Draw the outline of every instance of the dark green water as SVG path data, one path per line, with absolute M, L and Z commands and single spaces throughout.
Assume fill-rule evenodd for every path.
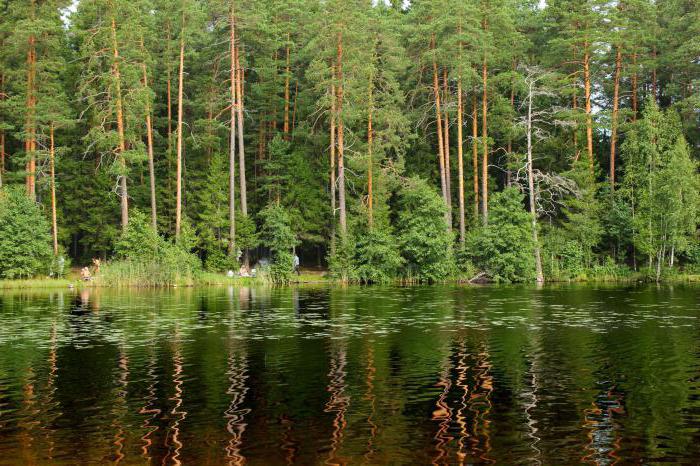
M 593 287 L 531 288 L 468 288 L 456 287 L 273 289 L 184 289 L 156 292 L 92 291 L 0 294 L 0 464 L 144 464 L 456 464 L 699 463 L 700 452 L 700 288 L 685 287 L 597 288 Z

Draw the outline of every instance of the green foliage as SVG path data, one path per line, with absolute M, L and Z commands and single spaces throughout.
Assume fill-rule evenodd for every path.
M 0 278 L 10 279 L 19 278 L 30 278 L 42 273 L 48 272 L 52 257 L 50 231 L 50 224 L 40 210 L 37 204 L 33 202 L 22 192 L 21 188 L 2 188 L 0 192 Z
M 201 266 L 199 259 L 190 253 L 193 242 L 183 235 L 177 244 L 173 244 L 162 237 L 153 229 L 147 216 L 138 211 L 133 211 L 128 226 L 117 242 L 115 248 L 115 254 L 118 260 L 107 264 L 103 267 L 101 279 L 104 284 L 113 285 L 158 286 L 167 286 L 192 283 Z
M 272 256 L 272 264 L 270 268 L 271 281 L 278 284 L 290 282 L 293 271 L 293 257 L 291 250 L 298 244 L 291 226 L 291 222 L 287 210 L 276 204 L 270 204 L 265 209 L 260 212 L 259 216 L 262 222 L 260 234 L 261 244 L 270 249 Z
M 509 188 L 492 196 L 488 225 L 473 231 L 468 237 L 467 248 L 475 265 L 488 274 L 490 278 L 498 282 L 516 282 L 531 281 L 535 279 L 534 247 L 530 224 L 531 218 L 529 213 L 524 210 L 523 196 L 516 188 Z
M 354 274 L 361 283 L 387 283 L 399 276 L 404 260 L 401 256 L 396 239 L 389 229 L 372 228 L 357 239 L 355 250 L 354 265 Z
M 407 275 L 426 282 L 432 282 L 445 280 L 455 272 L 456 268 L 452 246 L 454 239 L 453 234 L 448 231 L 447 224 L 444 217 L 446 207 L 441 198 L 424 180 L 416 177 L 407 179 L 400 192 L 400 209 L 398 217 L 398 240 L 402 256 L 406 262 Z

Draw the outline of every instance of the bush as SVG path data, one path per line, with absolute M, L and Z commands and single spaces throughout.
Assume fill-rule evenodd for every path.
M 295 235 L 291 227 L 291 220 L 286 210 L 282 207 L 278 205 L 270 204 L 258 214 L 262 220 L 262 225 L 260 235 L 261 243 L 270 249 L 272 256 L 272 263 L 270 267 L 270 278 L 273 283 L 279 284 L 290 283 L 293 271 L 293 257 L 291 253 L 292 249 L 296 246 L 297 242 Z
M 396 239 L 387 229 L 373 228 L 359 238 L 356 243 L 354 262 L 354 274 L 361 283 L 387 283 L 396 278 L 404 261 L 400 254 Z
M 399 229 L 398 236 L 402 256 L 405 260 L 407 275 L 415 278 L 420 281 L 432 282 L 445 280 L 455 272 L 455 263 L 452 245 L 454 240 L 453 235 L 449 230 L 444 216 L 446 207 L 440 196 L 423 180 L 419 178 L 409 178 L 400 191 L 400 210 L 398 220 Z
M 355 259 L 356 248 L 354 236 L 349 232 L 344 235 L 337 235 L 335 239 L 335 246 L 331 252 L 328 259 L 330 276 L 343 282 L 358 281 Z
M 489 211 L 489 224 L 473 231 L 469 236 L 468 247 L 473 263 L 479 268 L 487 273 L 489 277 L 498 282 L 517 282 L 535 280 L 534 246 L 532 238 L 530 214 L 523 208 L 523 195 L 514 188 L 508 188 L 502 192 L 493 195 Z
M 10 279 L 19 278 L 29 278 L 48 271 L 52 260 L 52 252 L 49 222 L 42 213 L 38 205 L 27 197 L 21 188 L 5 188 L 0 191 L 0 278 Z
M 153 286 L 170 286 L 178 284 L 189 284 L 193 283 L 195 276 L 202 268 L 198 257 L 189 252 L 194 242 L 189 227 L 183 228 L 180 240 L 175 244 L 161 237 L 152 227 L 147 217 L 140 212 L 135 211 L 130 214 L 129 224 L 115 245 L 115 254 L 117 261 L 106 264 L 102 271 L 101 279 L 106 283 L 118 285 Z

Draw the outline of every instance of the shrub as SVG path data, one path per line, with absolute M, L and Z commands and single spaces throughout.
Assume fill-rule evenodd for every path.
M 388 229 L 373 228 L 356 240 L 354 263 L 354 274 L 359 281 L 365 283 L 387 283 L 396 278 L 404 261 L 400 254 L 396 239 Z
M 534 280 L 535 276 L 534 249 L 530 224 L 531 218 L 529 213 L 523 208 L 523 195 L 513 187 L 493 195 L 489 211 L 489 224 L 473 231 L 469 236 L 468 247 L 474 264 L 489 275 L 494 280 L 500 282 L 517 282 Z
M 414 277 L 420 281 L 434 282 L 447 279 L 456 270 L 453 249 L 453 235 L 449 230 L 444 216 L 446 207 L 442 199 L 423 179 L 413 177 L 407 180 L 400 192 L 400 210 L 398 218 L 399 231 L 398 236 L 402 256 L 405 260 L 407 275 Z
M 33 277 L 41 273 L 47 273 L 51 263 L 52 255 L 50 232 L 50 225 L 37 204 L 28 198 L 20 188 L 5 188 L 0 191 L 0 278 L 8 279 Z
M 105 283 L 117 285 L 158 286 L 171 286 L 177 284 L 191 284 L 194 280 L 195 275 L 200 271 L 201 265 L 198 257 L 189 252 L 194 242 L 189 227 L 183 228 L 180 240 L 175 244 L 161 237 L 152 227 L 147 217 L 139 211 L 133 211 L 130 216 L 129 224 L 115 245 L 115 254 L 117 261 L 107 263 L 103 269 L 101 278 Z
M 292 249 L 296 246 L 297 241 L 291 226 L 291 220 L 286 210 L 282 207 L 278 205 L 270 204 L 258 214 L 262 220 L 262 225 L 260 235 L 261 243 L 270 249 L 272 256 L 272 264 L 270 267 L 270 278 L 273 283 L 280 284 L 290 282 L 293 271 L 293 257 L 291 253 Z

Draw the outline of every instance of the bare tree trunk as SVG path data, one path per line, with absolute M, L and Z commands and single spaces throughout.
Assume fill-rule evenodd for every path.
M 118 158 L 122 171 L 120 178 L 121 216 L 121 221 L 122 229 L 125 230 L 128 224 L 129 219 L 127 179 L 126 170 L 126 161 L 124 155 L 126 149 L 125 130 L 123 112 L 123 105 L 121 87 L 121 79 L 119 63 L 120 58 L 119 55 L 116 31 L 116 20 L 112 17 L 112 41 L 114 62 L 112 67 L 114 76 L 117 120 L 119 158 Z
M 618 127 L 619 88 L 621 69 L 621 47 L 619 44 L 616 48 L 614 87 L 613 104 L 611 128 L 610 170 L 610 176 L 611 190 L 615 191 L 615 176 L 616 154 L 617 135 Z
M 515 90 L 514 79 L 511 79 L 510 94 L 510 107 L 512 111 L 514 111 L 515 95 Z M 513 145 L 512 142 L 512 137 L 509 135 L 507 145 L 507 153 L 508 161 L 509 163 L 512 156 Z M 510 187 L 512 184 L 512 171 L 508 165 L 506 168 L 506 186 Z M 513 59 L 512 64 L 512 69 L 515 74 L 515 72 L 517 67 L 515 59 Z
M 57 219 L 56 193 L 55 178 L 55 154 L 54 131 L 54 124 L 50 123 L 50 148 L 49 152 L 51 193 L 52 232 L 53 246 L 54 255 L 58 256 L 58 242 Z
M 283 132 L 287 141 L 290 128 L 290 44 L 289 46 L 290 38 L 290 32 L 287 33 L 286 56 L 285 79 L 284 96 L 285 100 L 284 115 Z
M 482 208 L 482 218 L 485 226 L 488 222 L 488 157 L 489 153 L 488 142 L 488 127 L 487 123 L 488 101 L 488 88 L 487 84 L 488 74 L 488 69 L 486 56 L 484 55 L 482 67 L 482 81 L 483 85 L 482 108 L 482 142 L 482 174 L 481 178 L 482 184 L 481 192 Z
M 237 113 L 236 104 L 236 72 L 235 31 L 234 10 L 232 4 L 230 12 L 230 95 L 230 127 L 229 150 L 229 228 L 228 249 L 229 255 L 235 256 L 236 252 L 235 239 L 236 216 L 235 207 L 235 183 L 236 161 L 236 117 Z
M 451 231 L 452 227 L 452 202 L 451 179 L 450 145 L 449 130 L 449 113 L 447 109 L 447 105 L 449 94 L 447 74 L 447 69 L 443 67 L 443 83 L 444 105 L 445 111 L 443 112 L 444 118 L 444 123 L 443 127 L 444 131 L 444 150 L 445 160 L 444 164 L 445 168 L 445 180 L 447 197 L 448 217 L 448 225 Z
M 534 91 L 534 82 L 529 82 L 528 103 L 527 132 L 527 167 L 530 211 L 531 215 L 531 224 L 534 247 L 534 251 L 536 267 L 536 279 L 538 284 L 544 283 L 542 267 L 541 254 L 538 238 L 537 224 L 536 197 L 534 182 L 532 148 L 532 103 Z
M 638 100 L 637 96 L 638 88 L 637 58 L 637 54 L 635 51 L 632 55 L 632 61 L 633 71 L 631 79 L 631 90 L 632 94 L 631 98 L 632 112 L 632 120 L 635 121 L 637 120 L 638 108 Z
M 145 109 L 147 137 L 147 148 L 149 175 L 150 187 L 151 214 L 152 226 L 154 230 L 157 230 L 157 211 L 156 188 L 154 161 L 153 130 L 152 126 L 150 100 L 147 100 Z M 147 68 L 145 62 L 142 63 L 143 83 L 144 87 L 148 88 L 149 85 L 147 73 Z M 143 39 L 141 39 L 141 48 L 144 49 Z
M 584 46 L 584 62 L 583 60 L 584 74 L 585 104 L 586 120 L 587 149 L 589 166 L 592 173 L 594 169 L 593 142 L 593 126 L 592 119 L 591 96 L 590 60 L 589 44 L 587 42 Z
M 436 58 L 433 56 L 433 87 L 435 103 L 438 143 L 438 152 L 439 166 L 441 181 L 441 189 L 442 195 L 446 208 L 448 207 L 446 173 L 445 174 L 444 136 L 442 122 L 442 116 L 440 100 L 440 91 Z M 449 220 L 449 209 L 446 209 L 445 214 L 445 219 L 448 229 L 450 225 Z M 433 36 L 431 43 L 431 48 L 435 49 L 435 40 Z
M 26 155 L 28 157 L 26 165 L 26 187 L 28 196 L 33 200 L 36 200 L 36 190 L 35 186 L 36 168 L 36 108 L 36 41 L 35 36 L 32 32 L 29 37 L 29 45 L 27 55 L 27 80 L 25 146 Z M 31 0 L 31 16 L 34 17 L 34 9 L 35 1 Z
M 373 104 L 374 106 L 373 97 L 373 80 L 371 75 L 370 77 L 368 87 L 368 127 L 367 131 L 368 153 L 368 168 L 367 182 L 368 192 L 368 223 L 370 230 L 373 226 Z
M 184 77 L 184 63 L 185 43 L 184 30 L 185 18 L 183 11 L 180 44 L 179 73 L 178 100 L 177 142 L 176 179 L 176 213 L 175 236 L 179 238 L 181 229 L 182 215 L 182 173 L 183 135 L 183 116 L 184 112 L 183 103 Z
M 479 175 L 478 152 L 478 116 L 477 97 L 475 92 L 472 96 L 472 130 L 473 174 L 474 205 L 474 219 L 478 221 L 479 213 Z
M 5 137 L 5 133 L 3 129 L 0 129 L 0 188 L 2 188 L 3 182 L 3 177 L 5 172 L 6 166 Z M 5 99 L 4 86 L 4 74 L 0 71 L 0 102 Z M 4 44 L 0 41 L 0 48 Z
M 338 32 L 337 57 L 337 69 L 336 67 L 338 85 L 337 92 L 337 123 L 338 161 L 339 219 L 341 234 L 345 237 L 347 230 L 346 207 L 345 179 L 344 168 L 344 139 L 343 104 L 344 93 L 343 86 L 343 43 L 342 32 Z
M 331 221 L 331 252 L 334 252 L 335 248 L 335 232 L 336 200 L 336 117 L 336 109 L 337 103 L 336 86 L 334 82 L 331 87 L 331 110 L 330 133 L 330 183 L 331 205 L 331 212 L 332 216 Z M 335 78 L 335 68 L 333 65 L 332 70 L 333 75 Z
M 458 177 L 458 187 L 459 191 L 458 195 L 459 201 L 459 225 L 460 243 L 464 244 L 465 242 L 466 229 L 465 220 L 465 204 L 464 181 L 463 150 L 463 107 L 462 84 L 462 78 L 460 73 L 457 85 L 457 99 L 458 103 L 457 108 L 457 121 Z
M 243 216 L 248 216 L 247 201 L 247 192 L 246 169 L 245 158 L 244 135 L 244 115 L 243 111 L 244 107 L 244 76 L 243 71 L 240 65 L 240 48 L 238 48 L 236 54 L 236 59 L 237 77 L 236 81 L 237 95 L 237 114 L 238 144 L 239 170 L 240 193 L 241 203 L 241 209 Z

